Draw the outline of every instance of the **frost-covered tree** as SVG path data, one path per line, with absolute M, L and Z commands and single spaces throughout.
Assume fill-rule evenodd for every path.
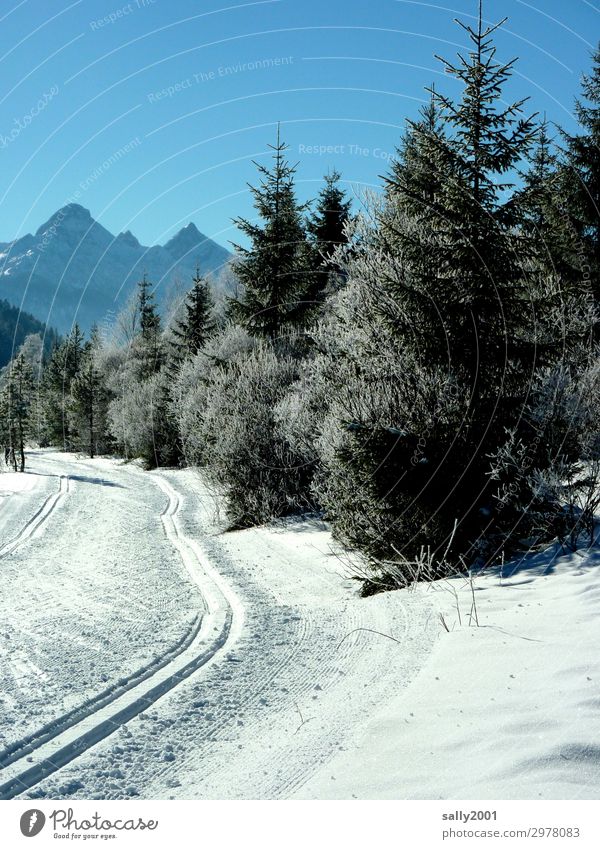
M 183 362 L 174 380 L 171 407 L 176 423 L 183 456 L 186 464 L 192 466 L 207 466 L 211 439 L 219 439 L 219 434 L 215 431 L 210 439 L 206 429 L 205 416 L 215 390 L 216 369 L 227 369 L 232 361 L 245 359 L 256 347 L 258 340 L 238 325 L 228 325 L 220 331 L 213 334 L 207 342 L 206 346 L 193 357 Z
M 3 375 L 2 386 L 0 393 L 0 443 L 4 450 L 4 458 L 6 463 L 12 465 L 15 471 L 25 472 L 25 446 L 30 434 L 30 426 L 31 412 L 34 400 L 34 384 L 32 370 L 24 355 L 21 351 L 7 366 Z
M 444 62 L 447 71 L 463 85 L 458 101 L 437 91 L 419 120 L 409 125 L 382 202 L 372 203 L 372 225 L 363 224 L 347 266 L 348 290 L 336 296 L 321 330 L 319 372 L 327 388 L 324 414 L 317 423 L 315 444 L 320 460 L 314 484 L 316 494 L 333 522 L 334 531 L 344 542 L 361 547 L 374 558 L 414 558 L 422 544 L 443 552 L 452 537 L 454 555 L 476 556 L 498 522 L 489 456 L 506 441 L 506 428 L 519 425 L 534 371 L 545 363 L 538 348 L 555 342 L 566 323 L 549 321 L 550 304 L 542 321 L 536 313 L 544 308 L 555 281 L 540 274 L 524 248 L 521 211 L 512 201 L 511 179 L 535 138 L 535 121 L 523 115 L 522 101 L 506 105 L 502 93 L 514 65 L 498 61 L 492 38 L 497 27 L 484 27 L 481 14 L 475 28 L 462 24 L 472 47 L 457 65 Z
M 261 341 L 249 355 L 232 358 L 225 364 L 212 368 L 211 383 L 207 406 L 201 413 L 201 429 L 206 448 L 207 474 L 225 498 L 228 518 L 233 527 L 246 527 L 297 511 L 302 504 L 305 490 L 305 467 L 278 432 L 274 410 L 298 375 L 298 360 L 280 352 L 276 354 L 270 342 Z

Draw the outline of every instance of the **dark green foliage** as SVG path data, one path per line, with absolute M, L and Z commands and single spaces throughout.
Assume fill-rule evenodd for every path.
M 99 343 L 97 336 L 92 330 L 92 340 L 84 345 L 78 373 L 71 381 L 70 390 L 69 416 L 74 446 L 79 450 L 86 451 L 91 458 L 107 449 L 106 423 L 109 394 L 96 361 Z
M 198 268 L 192 282 L 193 286 L 186 298 L 184 305 L 184 314 L 182 319 L 176 321 L 173 331 L 174 341 L 172 347 L 172 358 L 178 365 L 185 359 L 192 357 L 200 351 L 206 344 L 215 328 L 215 322 L 213 317 L 214 303 L 208 282 L 201 276 Z
M 399 206 L 417 219 L 425 218 L 440 201 L 446 180 L 451 178 L 443 123 L 439 105 L 435 97 L 435 89 L 431 88 L 432 94 L 428 104 L 421 109 L 418 121 L 407 120 L 407 130 L 397 151 L 397 155 L 393 163 L 390 176 L 384 177 L 386 188 L 386 197 L 395 207 Z M 389 239 L 394 237 L 393 227 L 389 234 Z M 396 234 L 404 241 L 402 232 Z
M 523 232 L 527 238 L 524 248 L 539 268 L 560 278 L 564 286 L 581 288 L 582 279 L 581 266 L 581 243 L 571 219 L 564 191 L 565 174 L 549 133 L 549 125 L 545 118 L 539 128 L 537 139 L 528 163 L 528 167 L 523 176 L 523 187 L 515 194 L 514 202 L 518 208 Z
M 307 228 L 316 255 L 315 260 L 316 264 L 315 285 L 313 296 L 317 300 L 323 297 L 332 276 L 340 276 L 341 268 L 332 256 L 335 250 L 346 245 L 349 241 L 345 229 L 350 217 L 351 202 L 339 185 L 341 175 L 335 170 L 325 176 L 325 184 L 318 197 L 315 210 L 308 219 Z
M 72 427 L 69 415 L 71 395 L 71 384 L 79 376 L 84 356 L 84 336 L 76 324 L 68 337 L 53 349 L 43 375 L 41 387 L 41 401 L 43 416 L 43 428 L 41 436 L 42 443 L 61 447 L 64 450 L 74 450 L 76 443 L 76 435 Z
M 34 400 L 34 383 L 31 368 L 23 354 L 19 353 L 16 358 L 9 363 L 3 376 L 3 387 L 0 393 L 0 445 L 3 449 L 5 462 L 13 467 L 15 471 L 25 472 L 25 446 L 30 434 L 30 424 L 31 412 Z
M 140 379 L 145 379 L 159 372 L 165 360 L 165 354 L 161 331 L 161 322 L 151 285 L 145 274 L 138 285 L 138 302 L 137 309 L 140 331 L 135 340 L 132 351 L 137 361 Z
M 153 387 L 150 406 L 151 437 L 142 453 L 142 458 L 145 462 L 147 468 L 180 466 L 182 459 L 181 440 L 179 434 L 172 401 L 172 378 L 166 368 L 161 373 L 157 375 Z
M 572 135 L 563 133 L 566 148 L 564 158 L 561 191 L 565 194 L 567 208 L 574 228 L 585 252 L 585 257 L 579 260 L 580 271 L 589 282 L 591 276 L 596 301 L 600 300 L 600 91 L 600 49 L 593 53 L 591 72 L 582 78 L 583 98 L 576 101 L 575 110 L 581 129 L 580 133 Z
M 316 477 L 316 490 L 340 539 L 367 552 L 376 561 L 392 557 L 413 564 L 422 546 L 444 552 L 451 537 L 453 555 L 471 558 L 484 551 L 508 514 L 497 510 L 490 456 L 506 442 L 506 429 L 517 428 L 526 440 L 526 428 L 521 421 L 533 374 L 563 340 L 563 326 L 549 319 L 551 285 L 530 262 L 521 208 L 510 200 L 510 175 L 516 171 L 536 136 L 535 123 L 522 114 L 522 102 L 504 105 L 501 94 L 514 63 L 498 63 L 491 37 L 497 27 L 484 28 L 481 19 L 476 29 L 462 24 L 472 47 L 456 66 L 444 61 L 446 71 L 462 82 L 462 97 L 457 101 L 436 91 L 418 121 L 410 124 L 388 183 L 382 210 L 376 211 L 377 227 L 362 236 L 361 249 L 348 265 L 349 301 L 335 304 L 333 333 L 341 342 L 329 355 L 330 409 L 321 440 L 323 464 Z M 541 324 L 549 338 L 540 339 L 540 316 L 546 314 Z
M 284 331 L 304 324 L 313 310 L 312 300 L 314 267 L 311 250 L 307 240 L 303 217 L 306 206 L 298 204 L 295 196 L 294 183 L 295 166 L 289 165 L 284 155 L 288 147 L 280 141 L 278 129 L 277 144 L 272 146 L 274 163 L 271 168 L 255 163 L 262 178 L 260 187 L 249 187 L 254 197 L 254 205 L 261 223 L 254 223 L 244 219 L 236 219 L 235 223 L 250 240 L 251 246 L 247 248 L 235 245 L 237 256 L 233 266 L 243 288 L 242 296 L 229 302 L 231 317 L 255 335 L 275 339 Z

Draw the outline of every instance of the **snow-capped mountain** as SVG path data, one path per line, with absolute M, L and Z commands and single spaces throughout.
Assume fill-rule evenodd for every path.
M 130 231 L 115 236 L 93 219 L 88 210 L 73 202 L 59 210 L 32 235 L 28 234 L 12 242 L 0 244 L 0 297 L 26 310 L 62 332 L 68 331 L 76 320 L 86 331 L 94 324 L 109 320 L 122 308 L 144 272 L 154 286 L 158 303 L 162 302 L 174 282 L 179 281 L 181 288 L 188 289 L 197 265 L 203 274 L 210 274 L 218 286 L 218 277 L 231 257 L 227 250 L 199 232 L 193 222 L 187 225 L 163 246 L 144 247 Z

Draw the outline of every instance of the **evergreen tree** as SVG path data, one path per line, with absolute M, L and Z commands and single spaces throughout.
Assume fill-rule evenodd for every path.
M 144 454 L 144 459 L 148 468 L 171 466 L 176 466 L 180 464 L 182 459 L 182 447 L 173 405 L 172 388 L 173 379 L 165 367 L 154 379 L 150 410 L 152 430 L 152 440 Z
M 526 243 L 529 254 L 545 273 L 557 275 L 566 286 L 579 285 L 581 276 L 577 268 L 577 236 L 564 205 L 563 181 L 564 177 L 545 116 L 540 125 L 535 145 L 528 163 L 528 168 L 523 177 L 523 187 L 516 195 L 514 201 L 519 208 L 521 219 L 520 225 L 527 238 Z
M 192 287 L 185 300 L 183 318 L 177 321 L 173 331 L 175 339 L 173 346 L 174 352 L 174 358 L 178 364 L 184 359 L 195 355 L 204 347 L 215 327 L 213 316 L 214 303 L 208 282 L 201 275 L 197 268 Z
M 278 127 L 277 144 L 268 146 L 274 151 L 272 168 L 255 163 L 262 178 L 259 188 L 250 187 L 261 224 L 239 218 L 234 221 L 250 241 L 250 248 L 234 245 L 237 253 L 234 269 L 243 286 L 242 297 L 230 300 L 230 311 L 234 319 L 255 335 L 276 339 L 284 329 L 303 324 L 312 309 L 311 298 L 313 270 L 311 254 L 302 217 L 307 205 L 298 204 L 295 196 L 294 179 L 296 167 L 289 164 L 284 156 L 288 146 L 281 141 Z
M 503 86 L 510 78 L 515 60 L 505 63 L 498 62 L 491 35 L 505 22 L 483 28 L 481 0 L 477 29 L 460 22 L 472 45 L 468 58 L 461 55 L 457 66 L 441 58 L 447 72 L 463 84 L 462 99 L 456 104 L 450 97 L 432 92 L 441 108 L 449 139 L 446 148 L 453 178 L 445 182 L 440 215 L 436 215 L 436 223 L 443 237 L 441 254 L 443 277 L 440 295 L 447 322 L 454 365 L 473 385 L 473 404 L 482 402 L 487 409 L 495 406 L 499 389 L 505 377 L 507 360 L 526 357 L 531 353 L 520 350 L 525 309 L 527 305 L 527 288 L 521 261 L 523 242 L 518 235 L 519 213 L 515 206 L 503 200 L 502 195 L 513 187 L 508 176 L 515 171 L 535 137 L 536 128 L 533 118 L 523 117 L 523 100 L 504 106 L 501 99 Z
M 133 350 L 139 365 L 139 375 L 142 380 L 159 371 L 164 361 L 164 353 L 161 332 L 161 322 L 151 286 L 145 273 L 138 285 L 138 299 L 139 333 L 134 340 Z
M 439 219 L 445 217 L 444 192 L 453 175 L 441 111 L 432 90 L 432 95 L 416 121 L 409 120 L 389 176 L 385 177 L 385 201 L 377 213 L 377 236 L 375 250 L 380 250 L 391 262 L 385 264 L 389 274 L 381 277 L 381 287 L 388 295 L 380 299 L 382 316 L 395 334 L 404 339 L 418 338 L 421 357 L 431 364 L 445 362 L 447 354 L 447 335 L 444 312 L 439 306 L 445 285 L 445 246 L 439 235 Z M 403 309 L 395 309 L 399 303 Z
M 348 240 L 345 230 L 346 225 L 350 218 L 351 201 L 346 196 L 344 191 L 339 186 L 341 175 L 335 170 L 325 176 L 325 185 L 320 192 L 315 210 L 307 220 L 307 230 L 312 239 L 312 244 L 316 254 L 316 269 L 314 298 L 319 299 L 326 289 L 331 275 L 340 275 L 340 266 L 332 260 L 332 255 L 338 247 L 346 245 Z
M 510 203 L 511 179 L 536 135 L 534 120 L 523 115 L 523 101 L 504 106 L 501 93 L 515 62 L 499 63 L 492 37 L 500 24 L 484 28 L 481 10 L 476 28 L 460 23 L 472 47 L 456 66 L 443 60 L 446 70 L 462 84 L 462 95 L 457 101 L 432 89 L 432 100 L 420 120 L 410 125 L 388 185 L 376 232 L 363 235 L 361 249 L 350 267 L 352 311 L 340 300 L 342 350 L 335 354 L 335 329 L 333 347 L 331 405 L 340 420 L 346 407 L 344 434 L 331 440 L 335 450 L 327 456 L 327 475 L 320 475 L 319 494 L 343 540 L 369 547 L 379 558 L 392 548 L 413 555 L 422 543 L 444 548 L 452 534 L 455 552 L 466 553 L 496 521 L 489 456 L 506 440 L 506 428 L 517 427 L 537 355 L 529 270 L 523 260 L 524 244 L 519 207 Z
M 103 449 L 105 441 L 106 419 L 108 400 L 108 393 L 104 384 L 103 377 L 96 364 L 96 355 L 99 342 L 96 334 L 92 330 L 92 340 L 85 345 L 79 372 L 71 381 L 70 393 L 71 397 L 70 410 L 71 429 L 78 449 L 87 451 L 92 458 Z
M 77 323 L 67 338 L 54 348 L 44 371 L 41 389 L 41 401 L 43 420 L 43 442 L 62 447 L 66 452 L 74 447 L 74 434 L 71 429 L 69 416 L 71 383 L 80 372 L 84 351 L 84 337 Z
M 573 225 L 583 248 L 584 256 L 579 258 L 580 275 L 591 282 L 596 301 L 600 299 L 600 93 L 600 48 L 593 53 L 591 72 L 582 78 L 583 98 L 576 100 L 575 111 L 582 131 L 576 134 L 563 133 L 566 144 L 562 186 Z
M 34 385 L 32 371 L 23 353 L 19 353 L 15 359 L 7 366 L 4 384 L 0 397 L 0 439 L 4 448 L 5 462 L 12 464 L 15 471 L 25 472 L 25 447 L 30 431 L 30 417 L 34 393 Z
M 439 202 L 446 180 L 451 177 L 448 166 L 448 155 L 441 111 L 435 97 L 435 88 L 432 86 L 430 99 L 427 105 L 421 108 L 419 118 L 415 121 L 407 119 L 407 128 L 392 165 L 391 174 L 384 178 L 386 185 L 386 198 L 395 207 L 399 205 L 408 213 L 420 220 L 425 220 Z M 402 240 L 406 234 L 400 233 Z

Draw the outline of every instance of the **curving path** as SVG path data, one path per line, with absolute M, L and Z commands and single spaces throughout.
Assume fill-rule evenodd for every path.
M 92 573 L 102 570 L 107 551 L 99 543 L 111 528 L 121 550 L 104 575 L 102 587 L 120 563 L 132 574 L 126 589 L 116 582 L 100 601 L 89 598 L 89 613 L 98 613 L 93 634 L 102 641 L 102 627 L 115 635 L 114 651 L 103 652 L 105 674 L 85 689 L 87 697 L 60 711 L 60 694 L 47 690 L 44 705 L 55 704 L 52 720 L 35 724 L 0 753 L 0 796 L 39 798 L 283 798 L 291 796 L 332 757 L 358 741 L 372 712 L 402 691 L 419 670 L 437 633 L 426 598 L 409 594 L 391 594 L 359 600 L 354 582 L 348 579 L 325 531 L 309 522 L 219 535 L 214 520 L 214 503 L 199 477 L 190 471 L 150 473 L 106 460 L 86 461 L 63 455 L 38 453 L 31 465 L 71 480 L 71 492 L 32 537 L 26 536 L 0 563 L 0 571 L 19 557 L 33 575 L 66 571 L 73 583 L 84 588 Z M 123 655 L 124 627 L 115 612 L 126 593 L 122 616 L 143 595 L 151 622 L 145 632 L 157 639 L 168 624 L 169 637 L 145 664 L 131 649 Z M 99 545 L 86 565 L 62 564 L 69 527 L 82 521 L 82 510 Z M 61 662 L 67 664 L 77 635 L 66 629 L 72 640 L 62 647 Z M 404 647 L 370 632 L 370 628 L 405 639 Z M 181 616 L 178 581 L 182 583 L 189 615 Z M 44 676 L 50 666 L 25 654 Z M 161 599 L 166 584 L 172 583 L 172 600 Z M 60 630 L 62 619 L 49 617 L 48 627 Z M 146 560 L 151 540 L 156 553 Z M 124 675 L 122 657 L 130 667 Z

